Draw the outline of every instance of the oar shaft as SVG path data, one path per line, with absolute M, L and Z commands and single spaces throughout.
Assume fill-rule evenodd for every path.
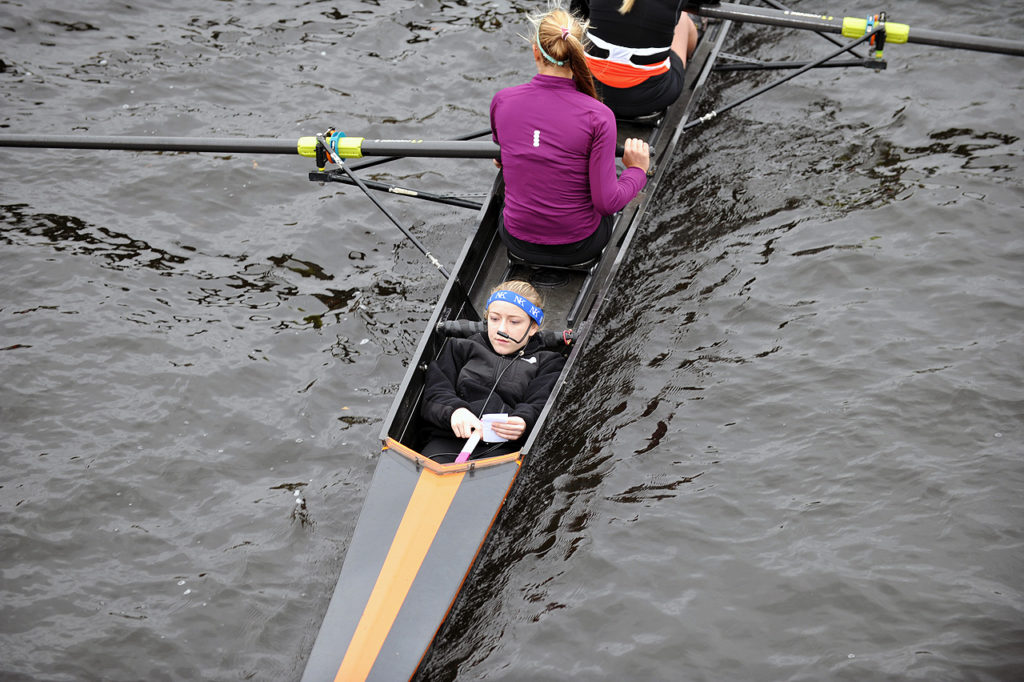
M 1017 56 L 1024 56 L 1024 43 L 1009 40 L 978 36 L 973 36 L 941 31 L 914 28 L 910 28 L 908 35 L 908 42 L 937 46 L 1005 54 Z
M 348 164 L 350 170 L 358 170 L 385 164 L 400 159 L 404 157 L 395 156 L 393 157 L 378 157 L 371 160 L 355 161 Z M 459 136 L 451 139 L 458 141 L 472 140 L 487 135 L 491 135 L 492 132 L 490 128 L 486 128 Z
M 208 152 L 238 154 L 244 153 L 267 154 L 297 154 L 309 157 L 315 156 L 316 137 L 303 137 L 296 140 L 252 138 L 208 138 L 121 136 L 51 135 L 0 134 L 0 147 L 87 149 L 169 152 Z M 343 158 L 380 157 L 463 158 L 500 159 L 500 147 L 491 141 L 369 139 L 357 137 L 341 137 L 336 152 Z M 615 153 L 621 157 L 623 150 L 620 146 Z
M 727 3 L 701 5 L 691 10 L 702 16 L 743 22 L 833 33 L 841 33 L 843 18 L 835 17 L 796 12 L 788 10 L 779 10 L 758 6 Z
M 341 137 L 336 139 L 336 153 L 343 158 L 357 158 L 369 156 L 380 157 L 398 156 L 403 157 L 459 158 L 481 158 L 500 159 L 500 147 L 491 141 L 425 140 L 403 140 L 369 139 L 357 137 Z M 624 152 L 624 146 L 616 146 L 616 156 L 620 158 Z M 300 148 L 305 149 L 305 145 L 300 140 Z
M 838 50 L 814 62 L 807 63 L 796 71 L 782 78 L 752 92 L 745 96 L 699 118 L 688 121 L 682 128 L 686 130 L 711 120 L 719 115 L 793 79 L 802 74 L 825 63 L 867 41 L 879 32 L 880 28 L 875 28 L 872 32 L 842 47 Z
M 297 140 L 249 138 L 198 138 L 176 137 L 120 136 L 46 135 L 30 135 L 0 134 L 0 146 L 31 148 L 94 149 L 134 151 L 199 152 L 276 154 L 298 154 Z
M 133 136 L 37 135 L 0 134 L 0 147 L 92 149 L 135 151 L 243 153 L 270 154 L 299 154 L 312 157 L 315 152 L 315 137 L 305 137 L 296 139 L 159 137 Z M 340 139 L 346 142 L 339 151 L 344 158 L 357 158 L 361 156 L 391 156 L 445 158 L 499 158 L 499 147 L 491 141 L 376 140 L 352 137 Z
M 439 203 L 477 210 L 483 207 L 481 203 L 453 196 L 447 196 L 376 181 L 360 179 L 369 189 Z M 358 186 L 356 182 L 346 174 L 344 170 L 354 171 L 353 164 L 346 163 L 343 170 L 315 171 L 309 173 L 310 180 L 324 182 L 337 182 L 345 184 Z
M 3 134 L 0 138 L 0 146 L 17 147 L 146 151 L 293 154 L 310 155 L 305 153 L 315 138 L 301 138 L 296 140 L 251 138 L 247 139 L 125 136 L 27 135 Z M 387 156 L 465 158 L 498 158 L 498 146 L 488 141 L 373 140 L 360 138 L 341 138 L 352 141 L 353 156 Z
M 757 6 L 722 3 L 718 4 L 701 4 L 690 6 L 688 10 L 707 17 L 839 34 L 849 38 L 861 37 L 867 28 L 866 18 L 830 16 L 779 10 Z M 1024 42 L 912 28 L 905 24 L 886 22 L 886 43 L 915 43 L 1020 56 L 1024 56 Z
M 791 11 L 790 8 L 774 0 L 764 0 L 764 4 L 768 5 L 774 9 L 787 12 Z M 820 31 L 815 31 L 818 35 L 837 46 L 841 46 L 843 44 L 840 40 Z M 864 59 L 860 54 L 851 51 L 852 55 L 860 59 Z
M 472 158 L 495 159 L 499 157 L 499 147 L 491 141 L 407 140 L 363 139 L 359 145 L 360 156 L 393 156 L 443 158 Z M 342 157 L 351 158 L 358 158 L 358 156 L 349 157 L 343 152 Z

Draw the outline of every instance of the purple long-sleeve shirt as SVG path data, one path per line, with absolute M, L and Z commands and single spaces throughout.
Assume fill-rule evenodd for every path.
M 494 141 L 501 146 L 501 160 L 506 188 L 504 216 L 505 227 L 513 237 L 536 244 L 564 244 L 579 241 L 593 233 L 602 217 L 619 211 L 642 190 L 646 183 L 646 174 L 639 168 L 629 167 L 617 178 L 615 162 L 616 126 L 613 112 L 602 103 L 577 90 L 572 79 L 538 74 L 528 83 L 500 90 L 492 99 L 490 113 Z

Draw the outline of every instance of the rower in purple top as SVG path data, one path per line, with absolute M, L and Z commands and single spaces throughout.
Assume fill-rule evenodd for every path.
M 626 139 L 623 163 L 626 167 L 619 178 L 615 167 L 616 124 L 613 112 L 597 99 L 582 43 L 587 26 L 564 9 L 555 9 L 534 20 L 533 53 L 538 73 L 529 83 L 500 90 L 491 101 L 490 114 L 494 141 L 500 145 L 506 198 L 500 235 L 510 252 L 537 265 L 567 265 L 585 262 L 599 255 L 610 237 L 614 214 L 619 211 L 643 189 L 650 164 L 648 143 L 638 139 Z

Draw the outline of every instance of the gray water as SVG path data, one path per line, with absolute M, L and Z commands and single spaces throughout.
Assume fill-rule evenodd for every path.
M 1024 678 L 1022 235 L 1024 192 L 1021 58 L 911 45 L 890 45 L 888 71 L 828 70 L 805 75 L 689 135 L 672 168 L 558 414 L 525 470 L 476 575 L 425 664 L 422 679 L 775 680 L 1012 680 Z M 316 634 L 373 470 L 380 426 L 443 280 L 356 189 L 308 182 L 309 161 L 296 157 L 2 149 L 0 153 L 0 451 L 0 678 L 7 680 L 296 680 Z M 27 2 L 0 2 L 0 133 L 296 138 L 332 126 L 365 137 L 445 138 L 484 128 L 492 92 L 530 77 L 523 14 L 542 3 L 404 1 L 111 3 L 94 0 L 54 9 Z M 918 2 L 889 7 L 891 19 L 926 28 L 1021 39 L 1024 25 L 1012 2 Z M 443 193 L 484 193 L 493 174 L 488 161 L 421 160 L 381 167 L 366 176 Z M 389 207 L 449 266 L 473 227 L 473 211 L 384 196 Z M 832 49 L 814 35 L 751 27 L 735 32 L 727 51 L 768 59 L 807 59 Z M 718 76 L 703 109 L 743 96 L 769 76 Z M 831 12 L 860 14 L 877 8 L 835 5 Z

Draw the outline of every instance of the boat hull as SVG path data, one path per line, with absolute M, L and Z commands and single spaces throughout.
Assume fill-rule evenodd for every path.
M 447 342 L 442 323 L 458 320 L 479 320 L 492 286 L 508 278 L 532 279 L 538 273 L 529 267 L 511 262 L 496 230 L 503 203 L 503 181 L 499 172 L 479 213 L 476 230 L 466 242 L 434 310 L 385 421 L 381 436 L 384 447 L 336 588 L 305 671 L 303 682 L 331 680 L 406 680 L 413 676 L 451 609 L 533 445 L 543 436 L 545 419 L 561 397 L 563 386 L 585 344 L 635 235 L 645 220 L 652 194 L 661 180 L 693 105 L 725 38 L 728 22 L 714 25 L 691 59 L 686 91 L 680 100 L 654 122 L 619 122 L 619 138 L 640 137 L 649 140 L 658 166 L 646 189 L 617 216 L 609 243 L 596 266 L 564 272 L 562 283 L 540 287 L 545 297 L 545 327 L 556 330 L 573 327 L 573 345 L 562 349 L 568 355 L 564 369 L 521 452 L 454 465 L 440 465 L 418 455 L 426 430 L 419 411 L 429 365 Z
M 462 464 L 440 465 L 391 440 L 380 456 L 341 574 L 302 679 L 306 681 L 339 680 L 371 680 L 388 681 L 408 679 L 416 668 L 458 593 L 520 469 L 520 453 Z

